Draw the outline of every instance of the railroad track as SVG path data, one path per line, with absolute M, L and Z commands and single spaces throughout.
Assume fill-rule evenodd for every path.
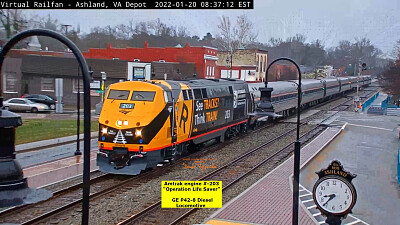
M 53 193 L 53 197 L 46 201 L 34 204 L 17 207 L 12 208 L 6 211 L 0 212 L 0 222 L 14 222 L 22 224 L 34 224 L 44 220 L 56 214 L 75 207 L 82 202 L 82 195 L 81 190 L 82 182 Z M 157 177 L 159 177 L 168 172 L 168 167 L 162 167 L 164 172 L 160 173 L 160 170 L 154 170 L 146 172 L 134 177 L 130 177 L 107 174 L 103 174 L 91 180 L 91 196 L 90 194 L 91 201 L 101 198 L 108 194 L 113 193 L 113 195 L 126 191 Z M 227 144 L 235 141 L 243 135 L 232 139 L 218 146 L 214 151 L 225 146 Z M 197 157 L 205 152 L 210 152 L 210 148 L 196 153 L 194 155 L 190 155 L 190 157 Z M 249 132 L 258 132 L 263 129 L 273 126 L 275 124 L 270 124 Z M 295 130 L 295 128 L 279 136 L 280 138 Z M 308 118 L 304 124 L 311 120 L 313 118 Z M 108 183 L 106 185 L 102 182 Z
M 281 148 L 277 152 L 272 153 L 266 148 L 284 138 L 290 139 L 290 135 L 294 137 L 295 128 L 253 149 L 230 162 L 224 166 L 217 169 L 198 180 L 213 180 L 222 181 L 223 187 L 223 192 L 234 186 L 238 182 L 255 171 L 261 166 L 271 163 L 275 164 L 278 163 L 292 153 L 294 149 L 294 141 L 290 141 L 290 143 Z M 119 225 L 138 224 L 142 225 L 159 224 L 169 224 L 171 225 L 178 224 L 189 216 L 198 209 L 196 208 L 189 209 L 183 208 L 161 208 L 161 200 L 131 216 L 118 224 Z M 312 129 L 302 134 L 300 141 L 304 144 L 323 131 L 325 127 L 318 125 Z M 329 117 L 324 119 L 323 122 L 341 111 L 347 109 L 351 105 L 344 105 L 346 106 L 340 109 Z M 300 125 L 303 126 L 314 118 L 308 118 Z M 337 108 L 347 102 L 347 101 L 338 105 L 333 108 Z M 268 156 L 263 159 L 260 155 Z
M 45 201 L 32 204 L 13 207 L 0 212 L 0 223 L 16 223 L 25 225 L 26 224 L 36 224 L 54 215 L 77 206 L 82 203 L 82 183 L 80 182 L 57 191 L 53 193 L 53 197 Z M 169 172 L 169 164 L 162 167 L 162 171 L 158 169 L 146 171 L 136 176 L 127 176 L 101 173 L 100 175 L 93 178 L 91 180 L 90 200 L 92 201 L 100 198 L 108 194 L 114 195 L 118 194 L 147 182 L 150 180 Z M 191 157 L 201 157 L 202 154 L 209 152 L 216 151 L 226 145 L 243 137 L 243 135 L 237 136 L 219 145 L 214 145 L 194 153 L 189 156 Z M 273 124 L 268 124 L 250 132 L 256 132 L 273 126 Z
M 247 176 L 261 166 L 267 163 L 276 163 L 278 162 L 292 153 L 294 148 L 294 141 L 289 141 L 291 142 L 272 154 L 269 149 L 265 148 L 282 139 L 295 139 L 295 129 L 291 129 L 291 130 L 253 149 L 237 158 L 224 166 L 219 168 L 199 179 L 199 181 L 206 180 L 215 180 L 222 181 L 223 187 L 222 192 L 227 190 L 242 179 Z M 143 210 L 118 224 L 118 225 L 137 224 L 145 225 L 156 224 L 176 224 L 198 209 L 179 209 L 161 208 L 161 200 Z M 303 134 L 301 139 L 303 142 L 307 141 L 326 128 L 318 125 L 317 127 Z M 262 154 L 268 155 L 268 158 L 263 159 L 258 155 Z

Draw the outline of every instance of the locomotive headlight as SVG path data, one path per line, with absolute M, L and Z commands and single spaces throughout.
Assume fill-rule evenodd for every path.
M 142 134 L 141 130 L 136 130 L 135 133 L 136 136 L 141 136 Z
M 122 122 L 124 123 L 123 124 L 126 126 L 128 125 L 128 121 L 126 120 Z
M 107 134 L 107 128 L 102 128 L 102 134 Z
M 122 125 L 122 121 L 120 120 L 118 120 L 117 123 L 118 126 L 121 126 Z

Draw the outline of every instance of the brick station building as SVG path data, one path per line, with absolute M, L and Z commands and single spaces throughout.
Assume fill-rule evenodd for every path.
M 217 66 L 218 54 L 218 50 L 215 48 L 203 46 L 202 47 L 192 46 L 188 44 L 184 47 L 168 47 L 164 48 L 154 47 L 149 47 L 146 41 L 143 48 L 113 48 L 110 43 L 106 49 L 102 49 L 92 48 L 82 54 L 88 59 L 99 59 L 122 60 L 128 61 L 128 79 L 143 78 L 150 79 L 150 74 L 157 72 L 152 70 L 147 64 L 153 62 L 166 63 L 191 63 L 195 64 L 195 69 L 194 74 L 186 75 L 198 78 L 219 78 L 220 76 Z M 174 71 L 179 74 L 181 71 Z M 172 79 L 171 77 L 167 77 L 168 79 Z
M 244 80 L 251 82 L 263 81 L 265 78 L 265 74 L 267 66 L 268 52 L 264 50 L 254 49 L 235 49 L 231 57 L 231 51 L 222 51 L 218 52 L 218 62 L 217 60 L 218 69 L 220 70 L 221 78 L 232 78 Z M 232 57 L 232 68 L 230 68 L 230 61 Z

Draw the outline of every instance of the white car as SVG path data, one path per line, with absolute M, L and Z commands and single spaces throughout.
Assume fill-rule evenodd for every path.
M 47 105 L 39 103 L 36 103 L 28 99 L 22 98 L 12 98 L 8 100 L 3 102 L 3 108 L 7 110 L 14 111 L 29 111 L 33 113 L 35 113 L 41 111 L 45 111 L 49 110 L 49 107 Z

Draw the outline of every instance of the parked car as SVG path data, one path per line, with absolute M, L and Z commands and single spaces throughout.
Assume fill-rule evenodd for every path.
M 47 95 L 41 94 L 26 94 L 22 96 L 22 98 L 26 98 L 32 101 L 37 103 L 41 103 L 46 105 L 52 110 L 56 109 L 55 108 L 55 105 L 57 101 L 53 98 Z
M 3 102 L 3 108 L 7 110 L 16 111 L 30 111 L 33 113 L 35 113 L 39 111 L 45 111 L 49 110 L 49 107 L 47 105 L 40 103 L 36 103 L 28 99 L 22 98 L 12 98 L 8 100 Z

